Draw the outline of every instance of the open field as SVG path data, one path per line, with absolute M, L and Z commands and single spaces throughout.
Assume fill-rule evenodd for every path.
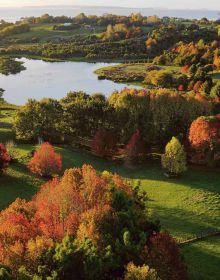
M 39 25 L 36 25 L 32 26 L 30 32 L 23 33 L 15 35 L 8 37 L 10 39 L 16 39 L 24 41 L 28 41 L 33 39 L 33 38 L 39 42 L 40 43 L 44 43 L 50 41 L 56 41 L 62 39 L 71 39 L 73 36 L 78 35 L 93 35 L 91 34 L 97 35 L 104 31 L 105 30 L 101 27 L 97 27 L 92 31 L 87 29 L 83 27 L 71 30 L 53 30 L 53 28 L 54 24 L 43 24 Z

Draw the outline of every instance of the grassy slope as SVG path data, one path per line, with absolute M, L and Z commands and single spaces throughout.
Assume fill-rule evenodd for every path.
M 42 24 L 40 25 L 32 26 L 30 32 L 23 33 L 15 35 L 8 37 L 11 38 L 25 40 L 29 40 L 33 38 L 38 38 L 40 43 L 44 43 L 50 40 L 64 39 L 66 38 L 67 39 L 79 34 L 84 35 L 98 34 L 104 31 L 102 27 L 96 27 L 94 31 L 94 32 L 86 29 L 82 27 L 83 28 L 78 28 L 73 30 L 61 31 L 57 30 L 53 30 L 53 24 Z

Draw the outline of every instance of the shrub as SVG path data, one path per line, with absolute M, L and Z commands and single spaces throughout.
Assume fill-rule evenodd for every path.
M 162 155 L 162 165 L 169 173 L 177 175 L 185 171 L 186 169 L 186 154 L 183 147 L 177 138 L 173 137 L 169 143 L 166 146 L 164 155 Z
M 8 164 L 11 160 L 11 158 L 4 145 L 2 144 L 0 144 L 0 174 L 2 174 L 8 165 Z
M 43 177 L 49 177 L 60 172 L 62 166 L 62 162 L 61 157 L 58 153 L 55 153 L 54 149 L 51 144 L 50 145 L 47 141 L 40 146 L 39 150 L 35 152 L 33 157 L 31 161 L 28 164 L 29 169 L 34 173 Z

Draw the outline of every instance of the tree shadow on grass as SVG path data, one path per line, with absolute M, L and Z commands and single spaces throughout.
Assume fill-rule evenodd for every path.
M 38 190 L 40 185 L 44 182 L 42 179 L 37 177 L 32 174 L 30 174 L 28 170 L 25 165 L 26 164 L 19 163 L 15 163 L 17 164 L 11 164 L 7 171 L 0 179 L 0 209 L 3 209 L 13 202 L 16 198 L 20 198 L 29 200 L 35 195 Z
M 220 269 L 219 265 L 220 261 L 220 241 L 219 237 L 214 237 L 201 241 L 191 244 L 186 245 L 182 248 L 182 252 L 184 256 L 185 262 L 187 263 L 189 279 L 192 280 L 215 280 L 220 279 Z
M 152 180 L 165 183 L 181 185 L 192 188 L 207 190 L 215 193 L 220 194 L 220 172 L 210 170 L 202 168 L 189 167 L 188 171 L 183 174 L 180 178 L 176 179 L 169 179 L 164 176 L 163 171 L 160 164 L 154 161 L 148 162 L 133 169 L 126 168 L 123 164 L 105 160 L 94 156 L 88 153 L 81 151 L 74 152 L 70 150 L 66 150 L 62 153 L 63 161 L 63 171 L 67 168 L 76 167 L 80 167 L 84 164 L 89 164 L 93 166 L 98 172 L 102 172 L 105 170 L 115 173 L 119 173 L 123 177 L 134 180 Z
M 162 206 L 158 205 L 154 205 L 154 203 L 146 204 L 147 209 L 152 209 L 152 215 L 150 215 L 151 219 L 156 220 L 160 220 L 162 227 L 162 229 L 167 231 L 171 233 L 177 240 L 182 241 L 196 236 L 197 235 L 208 233 L 208 232 L 218 230 L 220 231 L 220 219 L 216 214 L 216 217 L 212 216 L 207 213 L 200 214 L 195 211 L 191 211 L 183 208 Z

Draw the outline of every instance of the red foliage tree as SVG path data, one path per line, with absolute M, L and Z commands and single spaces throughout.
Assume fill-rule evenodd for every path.
M 180 250 L 176 242 L 169 234 L 165 233 L 158 233 L 150 238 L 150 243 L 149 254 L 151 266 L 155 268 L 157 272 L 161 279 L 168 280 L 183 280 L 187 279 L 186 268 L 182 260 Z
M 130 160 L 134 160 L 139 158 L 144 155 L 146 148 L 145 150 L 145 146 L 144 141 L 143 141 L 139 130 L 137 130 L 131 137 L 128 143 L 125 148 L 125 153 L 126 155 Z
M 0 175 L 2 174 L 5 169 L 8 165 L 8 164 L 11 160 L 11 158 L 6 149 L 4 145 L 2 144 L 0 144 Z
M 116 139 L 114 135 L 110 132 L 105 130 L 106 129 L 101 129 L 97 131 L 91 143 L 91 148 L 92 152 L 98 156 L 103 157 L 111 156 L 114 152 L 116 145 Z
M 61 157 L 58 153 L 55 153 L 53 146 L 47 142 L 45 142 L 40 146 L 39 150 L 35 152 L 34 156 L 30 162 L 28 164 L 29 169 L 34 173 L 41 176 L 45 177 L 49 177 L 60 172 L 62 166 L 62 162 Z

